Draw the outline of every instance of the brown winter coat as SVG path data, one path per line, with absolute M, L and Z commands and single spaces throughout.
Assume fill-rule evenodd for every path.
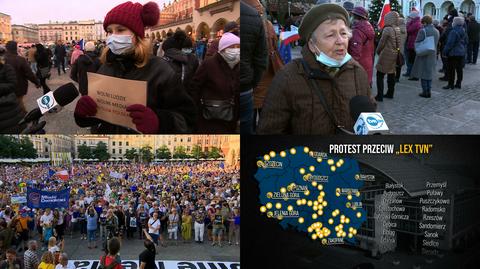
M 383 29 L 381 38 L 377 47 L 376 51 L 379 56 L 378 61 L 376 67 L 377 71 L 387 74 L 391 74 L 396 72 L 396 64 L 397 56 L 401 48 L 401 33 L 400 28 L 397 26 L 399 14 L 395 12 L 389 12 L 385 17 L 385 26 Z
M 272 23 L 268 20 L 264 20 L 264 24 L 267 42 L 267 46 L 269 55 L 268 65 L 267 69 L 264 73 L 262 79 L 254 90 L 254 109 L 262 108 L 264 100 L 267 94 L 267 90 L 272 81 L 275 74 L 270 58 L 272 54 L 277 50 L 277 46 L 278 39 L 274 30 Z
M 294 60 L 286 65 L 275 76 L 269 88 L 263 107 L 257 131 L 258 134 L 305 134 L 328 135 L 335 134 L 335 125 L 328 116 L 318 96 L 307 82 L 305 72 L 300 61 Z M 356 95 L 370 96 L 369 84 L 367 74 L 363 68 L 353 59 L 340 68 L 335 75 L 330 75 L 334 83 L 327 79 L 316 79 L 317 83 L 324 94 L 325 98 L 333 113 L 337 118 L 338 124 L 343 126 L 348 130 L 353 130 L 354 120 L 350 117 L 349 100 Z M 302 50 L 302 55 L 310 69 L 326 74 L 326 68 L 315 60 L 314 54 L 305 45 Z

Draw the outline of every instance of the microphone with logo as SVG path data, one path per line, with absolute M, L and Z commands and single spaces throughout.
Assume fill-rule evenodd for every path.
M 363 135 L 382 134 L 389 133 L 389 129 L 381 113 L 377 112 L 374 104 L 370 101 L 369 97 L 365 96 L 354 96 L 350 101 L 350 114 L 353 120 L 357 119 L 354 128 L 354 133 L 357 135 Z
M 39 119 L 47 112 L 58 106 L 64 107 L 76 99 L 79 94 L 78 90 L 73 83 L 69 83 L 59 87 L 56 91 L 51 91 L 37 99 L 37 103 L 38 107 L 30 111 L 18 124 L 21 125 L 27 123 L 32 123 L 31 125 L 22 131 L 22 134 L 33 134 L 42 133 L 43 127 L 47 124 L 43 121 L 39 123 Z

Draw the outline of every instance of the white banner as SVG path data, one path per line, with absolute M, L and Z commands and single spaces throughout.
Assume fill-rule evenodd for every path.
M 240 262 L 229 262 L 207 261 L 189 261 L 157 260 L 156 263 L 157 269 L 240 269 Z M 100 264 L 100 260 L 69 260 L 77 269 L 97 269 Z M 138 260 L 122 260 L 122 267 L 125 269 L 138 269 L 139 265 Z

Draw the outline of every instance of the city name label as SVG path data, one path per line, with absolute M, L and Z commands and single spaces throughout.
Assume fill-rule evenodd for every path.
M 204 261 L 164 261 L 158 260 L 155 262 L 158 269 L 240 269 L 240 262 L 226 262 Z M 100 260 L 71 260 L 71 261 L 77 269 L 95 269 L 99 268 L 100 264 Z M 123 260 L 121 264 L 124 269 L 139 269 L 139 264 L 138 260 Z

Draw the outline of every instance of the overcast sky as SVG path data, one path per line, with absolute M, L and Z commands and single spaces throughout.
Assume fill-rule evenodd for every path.
M 50 21 L 63 21 L 86 20 L 93 19 L 102 21 L 109 10 L 120 3 L 127 2 L 127 0 L 43 0 L 0 0 L 0 12 L 5 13 L 11 16 L 11 24 L 40 23 L 47 23 Z M 154 0 L 161 8 L 164 2 L 168 3 L 172 0 Z M 134 0 L 131 2 L 138 2 L 143 4 L 149 2 L 148 0 Z

